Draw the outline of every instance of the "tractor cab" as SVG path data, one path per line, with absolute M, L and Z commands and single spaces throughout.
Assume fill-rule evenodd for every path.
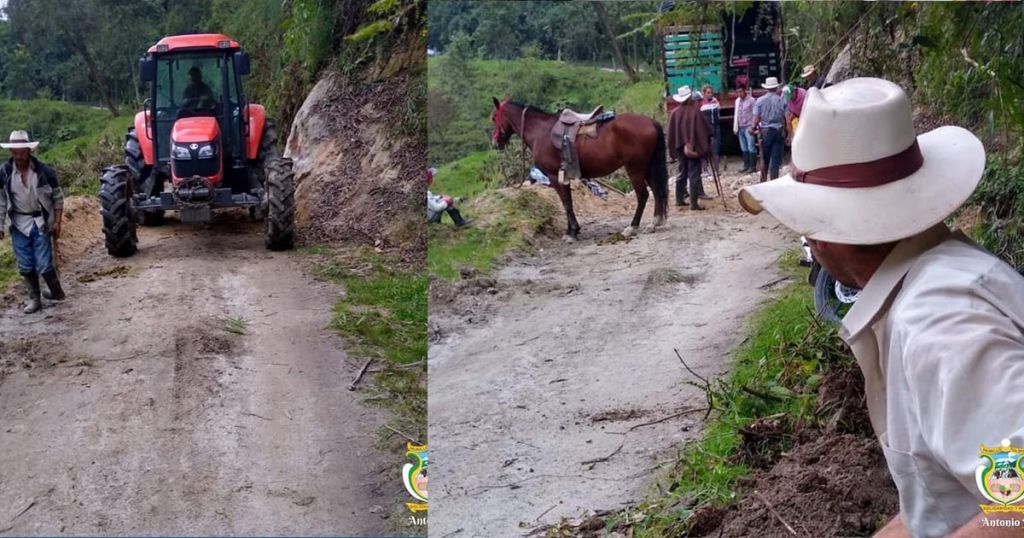
M 246 141 L 248 116 L 240 78 L 249 73 L 249 57 L 234 40 L 218 35 L 190 35 L 164 38 L 150 49 L 140 61 L 141 79 L 150 83 L 150 94 L 144 119 L 146 130 L 152 137 L 155 159 L 163 167 L 169 166 L 170 177 L 175 184 L 195 176 L 207 178 L 214 184 L 225 182 L 235 192 L 242 192 L 250 186 L 233 172 L 245 168 L 247 162 Z
M 165 211 L 177 211 L 182 222 L 191 223 L 209 222 L 214 209 L 234 207 L 247 208 L 254 219 L 267 219 L 267 247 L 275 250 L 292 248 L 294 238 L 292 161 L 279 155 L 275 125 L 261 105 L 247 102 L 242 81 L 250 71 L 250 58 L 237 42 L 222 34 L 197 34 L 165 37 L 148 49 L 139 62 L 140 79 L 149 86 L 144 110 L 138 112 L 126 136 L 124 165 L 105 168 L 100 192 L 108 252 L 116 256 L 128 256 L 136 251 L 135 224 L 152 225 L 162 223 Z

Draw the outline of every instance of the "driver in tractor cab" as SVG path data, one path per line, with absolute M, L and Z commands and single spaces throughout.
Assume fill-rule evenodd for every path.
M 184 102 L 182 108 L 193 109 L 205 109 L 212 108 L 215 103 L 212 90 L 202 79 L 202 75 L 198 66 L 193 66 L 188 73 L 191 80 L 189 85 L 185 87 L 183 95 Z

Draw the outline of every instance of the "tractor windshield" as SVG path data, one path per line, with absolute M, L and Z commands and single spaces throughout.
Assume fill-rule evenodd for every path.
M 154 97 L 159 160 L 169 159 L 169 136 L 174 123 L 179 118 L 194 116 L 215 116 L 220 124 L 225 150 L 237 156 L 242 144 L 237 135 L 241 132 L 240 118 L 239 95 L 234 65 L 229 56 L 222 53 L 207 54 L 177 54 L 163 57 L 158 60 Z

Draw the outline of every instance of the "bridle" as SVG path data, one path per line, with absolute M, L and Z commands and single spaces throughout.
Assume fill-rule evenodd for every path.
M 521 159 L 525 170 L 527 165 L 526 151 L 527 145 L 524 137 L 525 131 L 525 120 L 527 113 L 530 109 L 530 105 L 523 105 L 520 120 L 520 138 L 522 139 L 521 150 Z M 503 101 L 498 106 L 495 117 L 495 128 L 492 137 L 494 142 L 497 143 L 500 137 L 507 135 L 500 127 L 500 119 L 504 117 L 503 112 L 508 101 Z M 512 135 L 508 134 L 509 138 Z M 515 133 L 513 128 L 513 134 Z

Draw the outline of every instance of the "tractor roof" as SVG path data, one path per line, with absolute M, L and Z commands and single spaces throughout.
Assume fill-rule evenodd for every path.
M 222 34 L 192 34 L 188 35 L 170 36 L 163 38 L 147 50 L 151 54 L 159 54 L 185 50 L 218 49 L 236 50 L 241 48 L 239 43 Z

